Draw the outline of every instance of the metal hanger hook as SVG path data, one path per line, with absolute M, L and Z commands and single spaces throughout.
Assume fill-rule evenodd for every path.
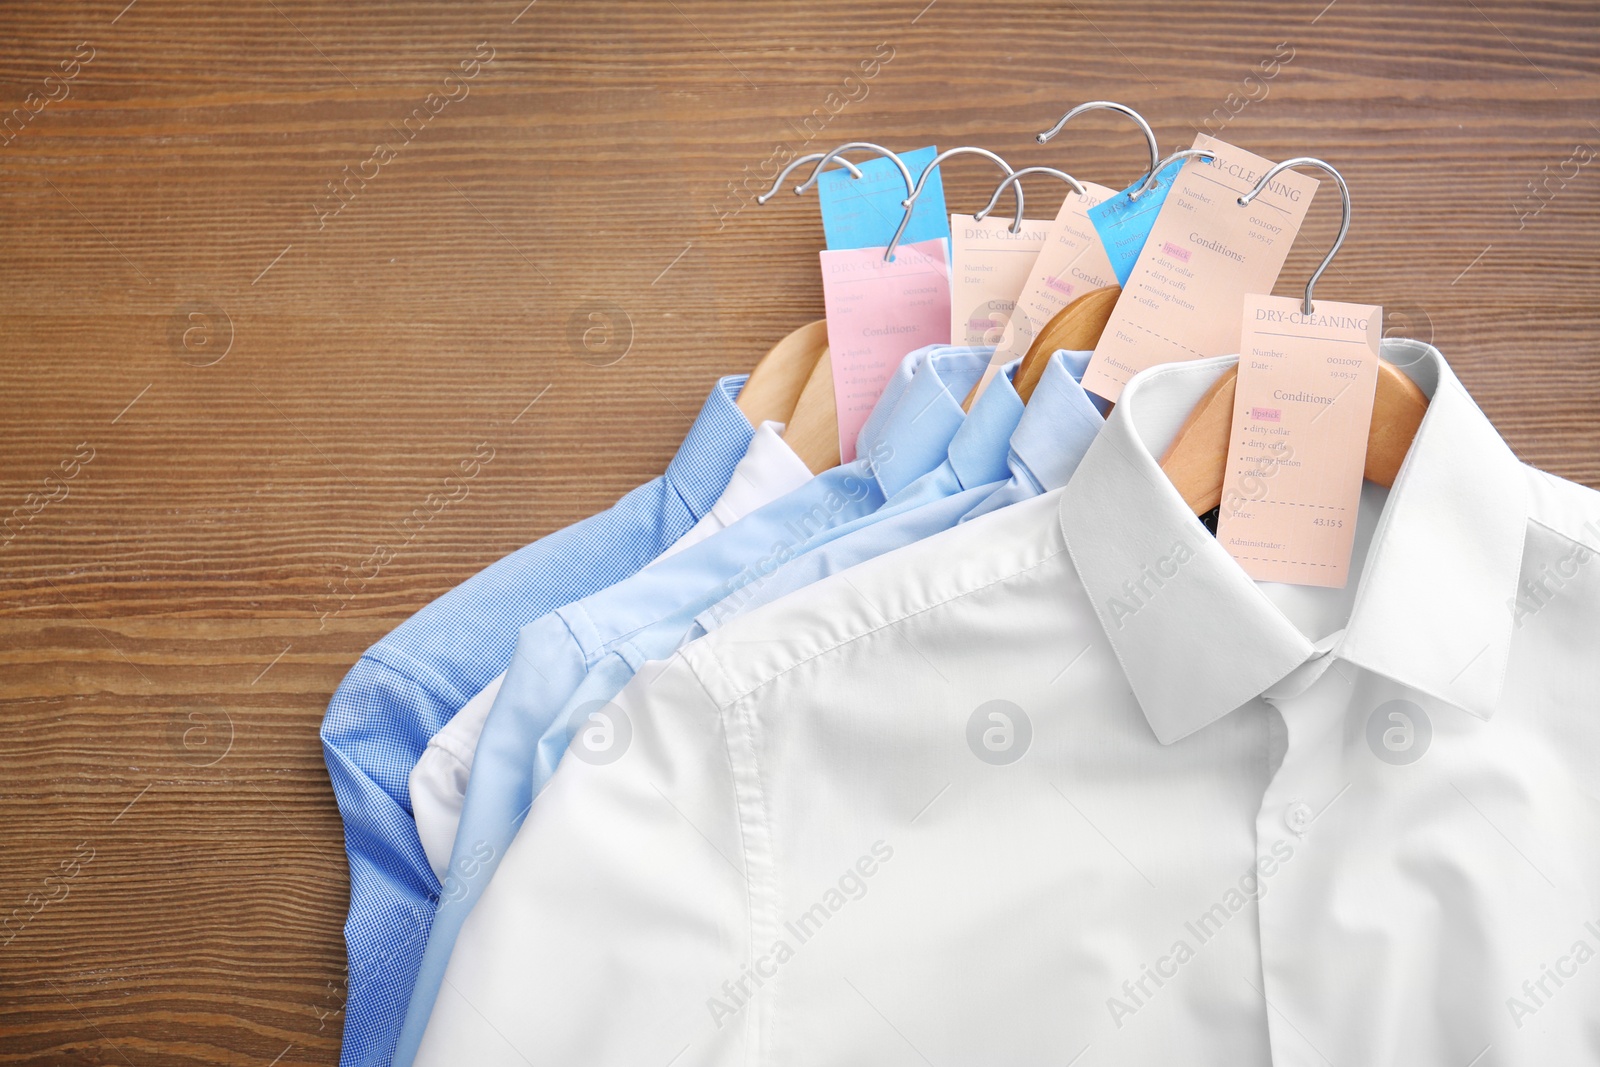
M 821 160 L 827 154 L 818 152 L 798 157 L 792 161 L 780 172 L 767 192 L 757 197 L 757 203 L 763 205 L 776 194 L 789 174 L 800 166 Z M 842 158 L 835 161 L 844 169 L 850 172 L 853 178 L 861 178 L 861 172 L 855 165 Z
M 1288 168 L 1309 167 L 1322 170 L 1334 178 L 1340 192 L 1342 213 L 1340 226 L 1335 241 L 1305 286 L 1302 311 L 1306 316 L 1313 313 L 1313 294 L 1314 286 L 1342 246 L 1351 224 L 1352 209 L 1347 183 L 1338 170 L 1323 160 L 1312 157 L 1298 157 L 1278 163 L 1265 173 L 1252 190 L 1238 198 L 1238 205 L 1246 206 L 1267 187 L 1272 178 Z
M 896 153 L 880 145 L 869 142 L 849 142 L 838 146 L 822 155 L 818 163 L 806 180 L 795 188 L 796 194 L 801 194 L 815 184 L 824 168 L 843 152 L 856 150 L 871 151 L 891 160 L 902 175 L 909 193 L 913 186 L 913 180 L 905 163 Z
M 1209 163 L 1217 157 L 1212 150 L 1190 148 L 1177 151 L 1157 163 L 1139 188 L 1129 193 L 1129 200 L 1137 200 L 1155 187 L 1159 176 L 1169 165 L 1181 159 L 1195 158 Z
M 1081 114 L 1098 110 L 1108 110 L 1127 116 L 1136 123 L 1145 137 L 1148 147 L 1150 167 L 1152 171 L 1156 171 L 1159 152 L 1156 138 L 1148 122 L 1136 111 L 1126 105 L 1111 101 L 1102 100 L 1083 103 L 1069 111 L 1050 129 L 1037 135 L 1037 143 L 1044 144 L 1050 140 L 1072 119 Z
M 993 211 L 1007 188 L 1014 184 L 1019 184 L 1022 177 L 1033 174 L 1045 174 L 1066 182 L 1079 196 L 1087 195 L 1085 188 L 1071 175 L 1058 169 L 1046 166 L 1030 166 L 1014 172 L 1004 178 L 994 191 L 987 205 L 972 217 L 979 222 Z
M 892 262 L 894 251 L 908 226 L 916 202 L 933 172 L 945 159 L 962 154 L 975 154 L 994 161 L 1009 177 L 1015 170 L 999 155 L 987 149 L 974 146 L 962 146 L 945 150 L 937 154 L 924 169 L 907 199 L 901 203 L 905 210 L 901 221 L 886 249 L 884 260 Z M 1020 232 L 1024 211 L 1023 191 L 1020 185 L 1015 185 L 1014 190 L 1016 211 L 1010 232 L 1015 233 Z

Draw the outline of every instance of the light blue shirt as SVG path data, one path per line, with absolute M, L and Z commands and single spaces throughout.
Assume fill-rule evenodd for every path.
M 934 491 L 917 505 L 895 511 L 893 501 L 872 515 L 856 521 L 851 532 L 784 565 L 763 582 L 739 590 L 699 615 L 688 637 L 698 637 L 739 615 L 864 561 L 922 539 L 977 516 L 1065 485 L 1104 423 L 1098 407 L 1079 383 L 1092 353 L 1059 350 L 1052 355 L 1025 408 L 1006 375 L 996 375 L 975 405 L 967 423 L 952 441 L 949 464 L 925 478 L 931 491 L 957 486 L 949 492 Z M 992 395 L 996 400 L 992 431 L 1006 425 L 1008 439 L 995 448 L 987 435 L 967 431 L 981 425 L 980 411 Z
M 342 819 L 349 866 L 350 899 L 346 930 L 348 972 L 341 1064 L 348 1067 L 389 1064 L 434 915 L 439 886 L 423 850 L 411 810 L 407 778 L 431 737 L 511 660 L 516 629 L 554 609 L 633 574 L 663 552 L 711 510 L 751 440 L 753 429 L 734 401 L 746 378 L 741 375 L 719 380 L 665 474 L 627 494 L 608 510 L 547 536 L 494 563 L 418 612 L 364 653 L 332 696 L 320 730 L 326 763 Z M 469 478 L 494 456 L 480 454 L 462 462 L 462 474 Z
M 1084 390 L 1080 383 L 1093 351 L 1059 350 L 1052 355 L 1027 404 L 1027 410 L 1012 436 L 1007 462 L 1010 473 L 1007 482 L 964 517 L 962 522 L 1067 485 L 1086 451 L 1104 425 L 1103 403 Z
M 858 460 L 826 472 L 708 539 L 608 589 L 550 613 L 522 628 L 513 660 L 481 733 L 443 892 L 416 981 L 394 1062 L 409 1067 L 424 1031 L 458 932 L 500 861 L 566 742 L 564 728 L 546 740 L 562 710 L 604 661 L 590 688 L 615 695 L 642 659 L 606 655 L 622 640 L 671 653 L 699 612 L 770 568 L 828 540 L 853 520 L 873 512 L 942 463 L 964 418 L 960 401 L 987 364 L 989 349 L 932 345 L 905 357 L 858 436 Z
M 789 561 L 766 577 L 745 585 L 699 614 L 684 639 L 695 639 L 736 615 L 777 599 L 851 565 L 951 527 L 1005 483 L 1010 474 L 1007 460 L 1010 441 L 1024 416 L 1025 407 L 1011 380 L 1018 363 L 1012 362 L 996 375 L 974 403 L 971 413 L 951 441 L 944 462 L 886 502 L 885 506 L 842 527 L 837 538 Z
M 930 533 L 953 526 L 965 512 L 1001 485 L 1008 472 L 1006 459 L 1009 441 L 1025 407 L 1009 381 L 1014 362 L 992 381 L 949 442 L 944 461 L 891 495 L 880 508 L 843 524 L 809 543 L 803 551 L 766 577 L 752 576 L 747 582 L 714 604 L 702 597 L 654 625 L 613 642 L 609 652 L 592 669 L 540 738 L 531 793 L 536 798 L 594 711 L 617 714 L 605 706 L 647 661 L 666 659 L 678 646 L 706 632 L 698 616 L 754 591 L 765 601 L 776 597 L 773 586 L 789 589 L 789 579 L 817 558 L 832 555 L 837 545 L 868 540 L 880 526 L 893 526 L 902 531 L 924 529 Z M 973 359 L 964 365 L 969 371 L 981 368 L 991 356 L 993 348 L 950 349 Z

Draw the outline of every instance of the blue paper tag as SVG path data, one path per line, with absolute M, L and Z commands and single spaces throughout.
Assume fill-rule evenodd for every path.
M 1179 159 L 1160 172 L 1154 187 L 1134 201 L 1129 194 L 1144 183 L 1142 178 L 1114 196 L 1089 209 L 1087 213 L 1100 237 L 1119 284 L 1125 286 L 1135 264 L 1177 175 L 1188 159 Z
M 905 213 L 901 203 L 909 196 L 902 175 L 891 159 L 880 157 L 857 163 L 862 176 L 854 179 L 845 169 L 832 167 L 820 176 L 817 185 L 827 247 L 830 251 L 887 246 Z M 935 169 L 917 200 L 902 243 L 909 244 L 950 236 L 941 174 Z M 937 148 L 930 147 L 901 154 L 914 184 L 937 153 Z

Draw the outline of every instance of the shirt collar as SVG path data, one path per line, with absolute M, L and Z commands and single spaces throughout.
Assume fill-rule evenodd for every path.
M 926 363 L 929 354 L 944 346 L 929 345 L 913 351 L 904 356 L 891 374 L 858 434 L 857 443 L 857 456 L 868 454 L 885 438 L 900 400 L 910 388 L 913 380 Z
M 1104 419 L 1094 401 L 1079 383 L 1093 351 L 1058 350 L 1050 357 L 1011 439 L 1010 464 L 1033 481 L 1039 492 L 1054 490 L 1066 484 L 1104 425 Z
M 712 388 L 700 412 L 665 471 L 665 480 L 682 500 L 696 521 L 704 517 L 728 484 L 734 469 L 749 447 L 755 429 L 735 403 L 749 375 L 731 375 L 719 379 Z
M 1008 445 L 1024 414 L 1025 407 L 1012 382 L 1012 377 L 1020 361 L 1014 360 L 995 374 L 976 400 L 950 442 L 947 459 L 961 489 L 965 490 L 1005 480 L 1008 476 L 1007 457 Z
M 872 470 L 885 498 L 891 497 L 917 478 L 944 463 L 952 439 L 966 418 L 960 403 L 987 364 L 992 348 L 942 345 L 925 347 L 908 355 L 875 406 L 858 439 L 857 457 L 872 457 Z
M 1197 731 L 1266 690 L 1318 652 L 1204 529 L 1160 470 L 1157 460 L 1201 395 L 1238 357 L 1227 356 L 1154 367 L 1135 376 L 1065 490 L 1057 512 L 1074 565 L 1157 738 L 1166 745 Z M 1510 645 L 1514 617 L 1505 605 L 1515 596 L 1528 510 L 1527 491 L 1520 464 L 1432 346 L 1415 341 L 1385 340 L 1381 356 L 1405 370 L 1432 400 L 1376 527 L 1347 627 L 1332 654 L 1487 719 L 1497 703 Z
M 782 438 L 784 423 L 767 420 L 755 429 L 747 450 L 734 469 L 723 492 L 709 511 L 725 527 L 768 503 L 808 482 L 813 475 L 805 463 Z

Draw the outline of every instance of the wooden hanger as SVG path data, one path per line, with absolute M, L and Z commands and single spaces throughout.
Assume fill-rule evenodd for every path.
M 1075 299 L 1053 317 L 1040 332 L 1024 357 L 1014 377 L 1014 386 L 1025 403 L 1030 398 L 1042 375 L 1050 357 L 1057 350 L 1092 350 L 1097 344 L 1121 293 L 1121 287 L 1114 285 L 1093 290 Z
M 756 364 L 735 403 L 754 426 L 766 421 L 788 422 L 805 385 L 827 344 L 826 320 L 819 320 L 795 330 L 781 340 Z
M 1201 399 L 1178 432 L 1160 465 L 1194 513 L 1201 516 L 1220 506 L 1235 404 L 1237 370 L 1237 366 L 1226 371 Z M 1428 399 L 1418 387 L 1395 366 L 1380 360 L 1363 474 L 1365 479 L 1388 488 L 1393 484 L 1427 409 Z M 1312 314 L 1314 286 L 1342 245 L 1350 227 L 1351 205 L 1347 184 L 1339 172 L 1320 158 L 1298 157 L 1274 165 L 1239 202 L 1243 207 L 1256 197 L 1278 173 L 1290 168 L 1308 166 L 1324 171 L 1335 179 L 1341 198 L 1341 223 L 1334 243 L 1306 284 L 1302 306 L 1304 314 Z
M 825 346 L 798 398 L 783 438 L 815 475 L 839 466 L 841 459 L 838 435 L 838 425 L 831 360 L 829 350 Z
M 1204 395 L 1179 430 L 1160 465 L 1195 514 L 1200 516 L 1220 506 L 1232 425 L 1238 367 L 1228 369 Z M 1380 361 L 1371 427 L 1368 436 L 1364 479 L 1391 488 L 1429 404 L 1426 395 L 1402 372 L 1387 361 Z
M 1120 286 L 1112 285 L 1093 290 L 1075 299 L 1051 318 L 1036 336 L 1014 375 L 1013 385 L 1025 403 L 1029 400 L 1041 377 L 1051 355 L 1059 349 L 1086 350 L 1095 348 L 1121 292 Z M 969 411 L 988 379 L 982 379 L 971 390 L 963 403 L 963 410 Z

